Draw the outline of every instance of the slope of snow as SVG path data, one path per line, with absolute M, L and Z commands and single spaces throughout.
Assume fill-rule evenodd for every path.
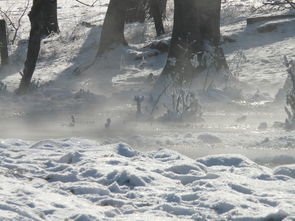
M 281 166 L 271 169 L 258 165 L 241 155 L 226 154 L 222 155 L 213 155 L 194 160 L 180 154 L 167 149 L 160 149 L 150 152 L 142 153 L 123 143 L 103 145 L 91 140 L 73 138 L 60 140 L 46 140 L 35 143 L 19 140 L 2 140 L 0 147 L 0 174 L 1 178 L 0 199 L 0 220 L 129 220 L 279 220 L 293 220 L 295 216 L 295 193 L 293 189 L 295 182 L 295 171 L 294 166 Z

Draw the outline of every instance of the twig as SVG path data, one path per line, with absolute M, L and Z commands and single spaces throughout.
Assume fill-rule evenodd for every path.
M 14 44 L 17 37 L 18 32 L 21 25 L 21 21 L 28 9 L 29 8 L 30 0 L 27 0 L 27 3 L 22 13 L 17 22 L 17 25 L 13 22 L 8 14 L 0 8 L 0 13 L 8 20 L 9 24 L 10 25 L 11 25 L 14 30 L 14 35 L 11 41 L 11 44 Z
M 26 12 L 27 12 L 30 2 L 31 1 L 27 0 L 27 4 L 21 15 L 18 20 L 17 24 L 17 28 L 15 30 L 14 36 L 11 43 L 14 44 L 15 41 L 18 33 L 18 31 L 21 25 L 21 21 Z
M 292 60 L 290 61 L 289 62 L 286 56 L 284 56 L 284 63 L 287 68 L 287 71 L 291 78 L 293 85 L 293 90 L 295 90 L 295 72 L 294 74 L 295 70 L 294 72 L 295 68 L 295 65 Z
M 289 3 L 292 8 L 295 9 L 295 3 L 294 3 L 289 0 L 284 0 L 288 3 Z
M 5 18 L 6 16 L 6 18 L 9 22 L 10 24 L 8 25 L 11 25 L 15 30 L 16 28 L 16 26 L 15 25 L 5 11 L 3 11 L 0 7 L 0 12 Z
M 152 116 L 154 112 L 158 103 L 159 103 L 160 99 L 164 94 L 168 88 L 172 83 L 168 83 L 170 84 L 167 84 L 163 90 L 159 95 L 156 101 L 153 106 L 151 113 Z
M 90 7 L 94 7 L 94 5 L 100 0 L 95 0 L 91 5 L 83 2 L 79 0 L 74 0 L 77 2 L 86 6 Z
M 284 2 L 266 2 L 262 3 L 262 5 L 254 9 L 252 12 L 253 13 L 258 10 L 264 7 L 265 6 L 269 5 L 272 6 L 271 10 L 276 6 L 278 7 L 278 11 L 281 7 L 284 7 L 286 5 L 290 5 L 294 10 L 295 8 L 295 3 L 289 0 L 284 0 Z

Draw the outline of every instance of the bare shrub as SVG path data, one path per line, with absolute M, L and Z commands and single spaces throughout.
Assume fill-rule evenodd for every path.
M 284 63 L 287 68 L 287 71 L 292 81 L 293 86 L 288 93 L 286 97 L 287 108 L 286 106 L 285 109 L 285 110 L 287 114 L 287 118 L 285 121 L 285 129 L 290 130 L 294 130 L 295 128 L 295 62 L 292 60 L 288 60 L 286 56 L 284 58 Z

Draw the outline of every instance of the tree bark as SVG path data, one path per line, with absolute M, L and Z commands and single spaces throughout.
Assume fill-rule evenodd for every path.
M 161 7 L 160 0 L 149 0 L 150 6 L 150 13 L 153 18 L 157 35 L 158 36 L 159 36 L 165 33 L 163 22 L 163 14 L 161 12 Z
M 168 0 L 159 0 L 160 4 L 160 12 L 162 16 L 163 19 L 166 15 L 167 1 Z
M 177 76 L 182 80 L 190 81 L 193 78 L 197 76 L 206 69 L 209 68 L 208 60 L 205 55 L 212 54 L 212 62 L 218 72 L 223 67 L 227 68 L 227 66 L 223 52 L 219 45 L 220 41 L 220 10 L 221 4 L 220 0 L 174 0 L 175 7 L 174 18 L 174 24 L 167 62 L 161 75 L 171 75 L 173 78 Z
M 51 34 L 52 33 L 59 33 L 59 29 L 57 15 L 57 0 L 43 0 L 44 2 L 44 9 L 46 9 L 42 12 L 44 13 L 43 17 L 42 32 L 41 34 L 47 36 Z
M 22 78 L 19 86 L 18 93 L 23 94 L 21 93 L 26 93 L 30 85 L 31 80 L 35 69 L 40 49 L 42 30 L 43 13 L 43 10 L 45 10 L 43 2 L 45 0 L 34 0 L 32 8 L 29 14 L 29 18 L 31 23 L 31 28 L 28 47 L 27 56 L 24 67 Z
M 128 0 L 110 0 L 110 1 L 106 15 L 104 21 L 102 29 L 101 34 L 98 52 L 97 51 L 97 56 L 100 56 L 107 51 L 111 49 L 112 49 L 113 46 L 121 44 L 123 45 L 127 45 L 127 41 L 125 40 L 124 33 L 124 28 L 127 8 L 128 6 Z
M 129 0 L 129 5 L 127 11 L 126 19 L 126 23 L 130 23 L 137 22 L 143 23 L 148 16 L 152 18 L 153 18 L 157 35 L 158 36 L 159 36 L 165 33 L 163 22 L 163 18 L 166 12 L 166 8 L 167 0 Z
M 5 65 L 8 64 L 8 56 L 7 39 L 6 24 L 5 20 L 0 20 L 0 45 L 1 51 L 0 49 L 1 53 L 1 65 Z
M 147 15 L 146 11 L 147 5 L 147 0 L 129 0 L 128 7 L 126 13 L 126 17 L 125 22 L 128 23 L 132 23 L 136 22 L 143 23 L 145 20 Z

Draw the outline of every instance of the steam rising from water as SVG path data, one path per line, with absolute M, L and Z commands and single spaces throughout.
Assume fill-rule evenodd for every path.
M 262 164 L 271 165 L 290 163 L 295 163 L 295 136 L 291 133 L 277 129 L 271 127 L 274 121 L 284 121 L 284 115 L 279 108 L 273 107 L 271 113 L 266 107 L 256 108 L 245 108 L 243 112 L 240 107 L 234 110 L 233 106 L 226 108 L 217 104 L 207 107 L 208 112 L 204 112 L 205 122 L 172 122 L 144 121 L 136 118 L 136 106 L 132 99 L 112 99 L 83 93 L 77 97 L 77 93 L 69 94 L 67 98 L 56 102 L 42 98 L 44 102 L 31 102 L 41 94 L 36 94 L 30 97 L 14 98 L 19 100 L 19 104 L 9 108 L 2 107 L 1 128 L 1 139 L 15 138 L 28 140 L 59 139 L 67 137 L 79 137 L 97 140 L 102 143 L 125 142 L 142 151 L 149 151 L 153 149 L 164 148 L 172 149 L 193 158 L 214 154 L 233 153 L 240 153 Z M 267 123 L 268 127 L 264 130 L 257 130 L 258 125 L 262 122 Z M 107 117 L 111 119 L 111 125 L 109 129 L 104 128 Z M 80 99 L 82 95 L 86 96 Z M 245 119 L 241 121 L 237 119 Z

